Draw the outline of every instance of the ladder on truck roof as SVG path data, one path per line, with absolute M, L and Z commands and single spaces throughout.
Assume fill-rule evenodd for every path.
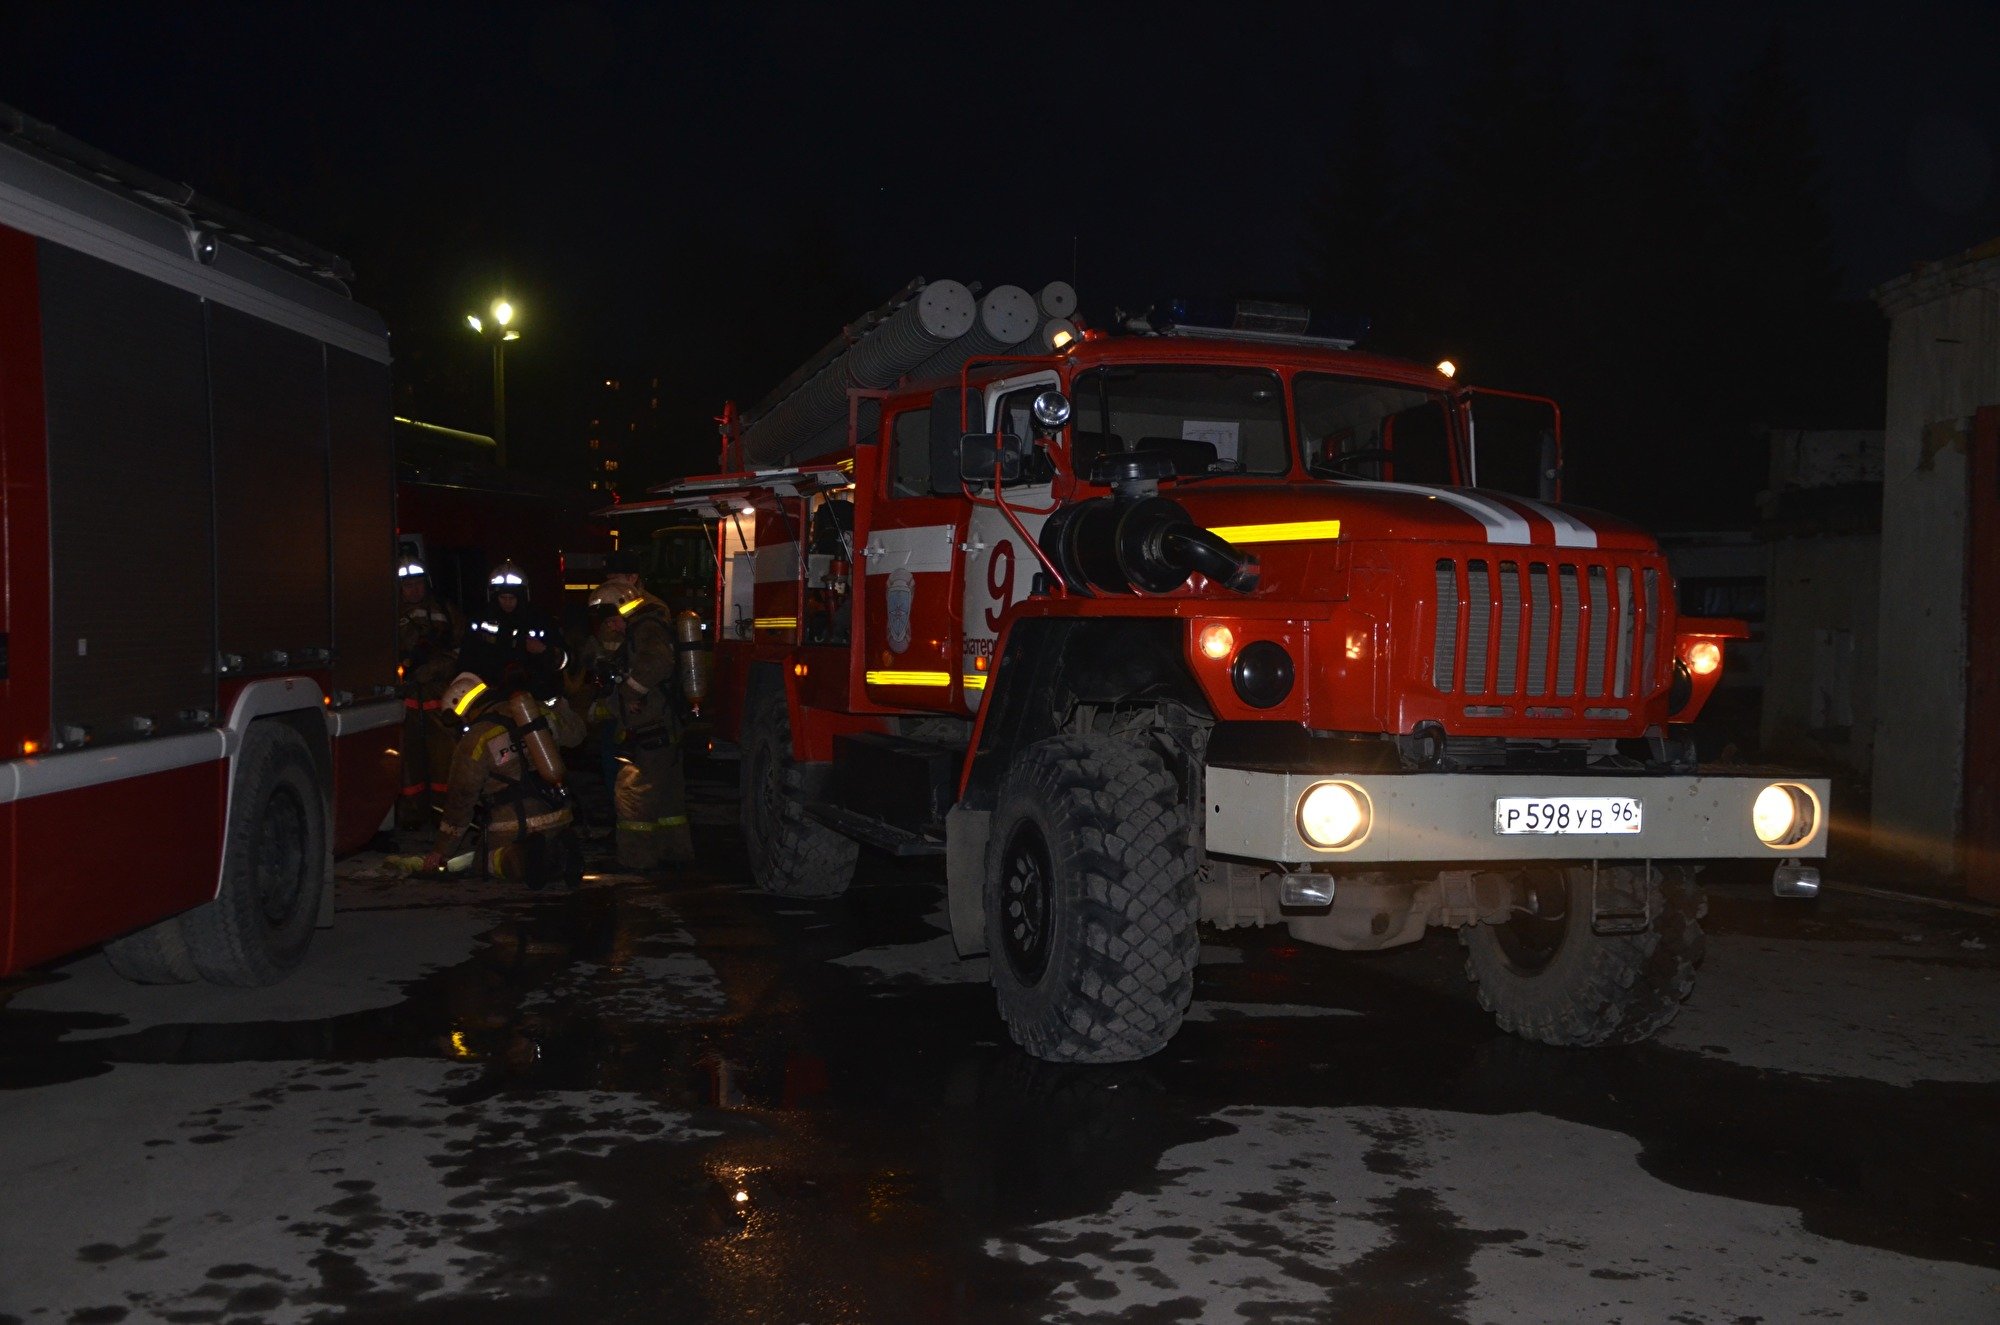
M 355 273 L 346 259 L 198 193 L 191 185 L 174 182 L 107 154 L 6 104 L 0 102 L 0 142 L 147 207 L 193 229 L 210 231 L 345 296 Z

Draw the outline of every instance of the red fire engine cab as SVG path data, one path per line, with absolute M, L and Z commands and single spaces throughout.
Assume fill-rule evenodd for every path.
M 845 889 L 861 844 L 945 856 L 951 930 L 962 954 L 989 953 L 1000 1013 L 1018 1044 L 1051 1060 L 1110 1061 L 1153 1053 L 1176 1031 L 1191 995 L 1198 926 L 1285 924 L 1295 938 L 1340 949 L 1379 949 L 1456 928 L 1480 999 L 1505 1029 L 1553 1044 L 1639 1040 L 1667 1024 L 1690 991 L 1701 949 L 1699 861 L 1768 858 L 1781 894 L 1810 894 L 1827 838 L 1826 782 L 1698 768 L 1680 728 L 1702 708 L 1740 623 L 1677 616 L 1671 574 L 1655 542 L 1630 523 L 1560 502 L 1560 416 L 1548 405 L 1546 437 L 1511 450 L 1477 428 L 1482 406 L 1512 397 L 1307 334 L 1303 317 L 1253 307 L 1219 328 L 1140 320 L 1114 336 L 1079 330 L 1064 301 L 1003 287 L 977 302 L 954 282 L 915 286 L 858 323 L 745 420 L 724 415 L 724 473 L 662 489 L 656 501 L 716 518 L 722 575 L 711 714 L 740 744 L 746 845 L 764 887 L 799 896 Z M 1007 326 L 989 307 L 1004 297 L 1021 311 Z
M 0 975 L 103 942 L 117 970 L 139 980 L 267 984 L 292 969 L 331 910 L 332 856 L 367 842 L 395 800 L 399 722 L 394 631 L 394 475 L 387 335 L 381 320 L 349 298 L 343 261 L 0 106 L 0 717 Z

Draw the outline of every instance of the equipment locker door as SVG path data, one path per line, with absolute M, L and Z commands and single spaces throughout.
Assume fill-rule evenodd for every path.
M 1036 556 L 1004 512 L 987 503 L 972 507 L 963 551 L 961 685 L 963 707 L 975 712 L 982 701 L 1002 621 L 1011 605 L 1026 597 L 1039 566 Z M 1030 406 L 1035 395 L 1061 382 L 1055 370 L 1042 370 L 994 383 L 985 390 L 983 427 L 988 431 L 1001 431 L 1028 440 L 1034 434 Z M 1053 499 L 1049 480 L 1030 473 L 1022 483 L 1008 487 L 1004 496 L 1029 535 L 1038 537 Z
M 882 434 L 889 452 L 865 527 L 856 531 L 866 603 L 863 648 L 864 685 L 870 700 L 899 707 L 949 709 L 956 707 L 958 614 L 956 586 L 964 506 L 962 498 L 938 495 L 944 478 L 955 484 L 956 475 L 933 475 L 934 427 L 958 428 L 957 420 L 935 419 L 933 409 L 920 406 L 885 415 Z

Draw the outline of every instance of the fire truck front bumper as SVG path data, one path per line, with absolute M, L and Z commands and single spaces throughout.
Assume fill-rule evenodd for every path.
M 1258 771 L 1212 766 L 1206 770 L 1205 847 L 1211 853 L 1263 861 L 1339 864 L 1575 859 L 1769 859 L 1774 863 L 1826 855 L 1830 795 L 1828 780 L 1728 773 L 1684 776 L 1608 776 L 1480 773 L 1342 774 Z

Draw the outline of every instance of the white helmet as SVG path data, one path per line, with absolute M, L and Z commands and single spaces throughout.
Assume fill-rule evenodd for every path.
M 476 673 L 462 672 L 451 681 L 442 697 L 443 706 L 462 722 L 471 709 L 488 690 L 486 682 Z
M 488 579 L 489 597 L 496 597 L 503 594 L 513 594 L 525 602 L 529 596 L 527 581 L 519 566 L 510 561 L 504 561 L 493 569 Z
M 616 582 L 606 582 L 595 589 L 589 597 L 588 606 L 593 615 L 626 613 L 629 605 L 638 602 L 643 596 L 638 590 L 627 584 Z

